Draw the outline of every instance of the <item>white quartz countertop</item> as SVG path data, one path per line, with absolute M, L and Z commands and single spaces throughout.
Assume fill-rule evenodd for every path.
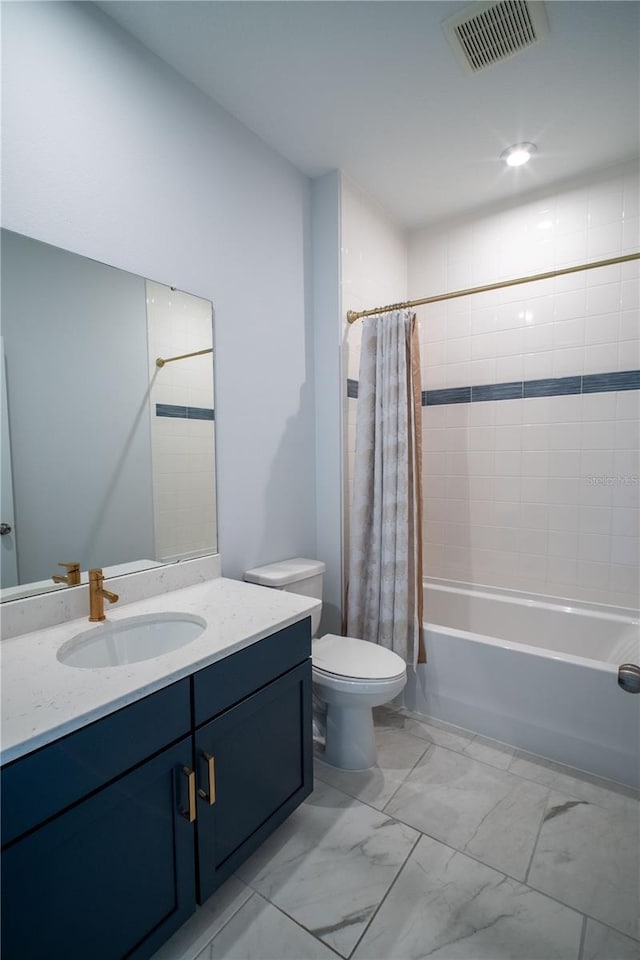
M 2 704 L 2 717 L 0 762 L 4 764 L 25 754 L 201 669 L 311 614 L 319 605 L 319 600 L 224 578 L 209 581 L 120 606 L 105 607 L 108 623 L 150 613 L 171 612 L 196 614 L 207 620 L 207 627 L 201 635 L 189 644 L 156 658 L 114 667 L 78 668 L 64 665 L 55 657 L 63 643 L 89 628 L 102 629 L 102 624 L 91 625 L 86 617 L 4 640 L 0 645 Z

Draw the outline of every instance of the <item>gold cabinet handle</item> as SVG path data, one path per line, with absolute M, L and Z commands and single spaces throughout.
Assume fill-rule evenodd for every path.
M 181 770 L 187 778 L 188 784 L 188 810 L 181 809 L 181 814 L 189 823 L 193 823 L 196 819 L 196 777 L 195 772 L 185 765 Z
M 206 762 L 208 770 L 208 793 L 204 790 L 200 788 L 198 791 L 200 797 L 208 801 L 210 805 L 214 805 L 216 800 L 215 766 L 215 758 L 211 755 L 204 751 L 203 751 L 202 755 Z

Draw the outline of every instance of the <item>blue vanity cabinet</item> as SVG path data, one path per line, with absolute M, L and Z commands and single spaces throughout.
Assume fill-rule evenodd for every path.
M 171 685 L 3 766 L 0 772 L 2 831 L 2 960 L 144 960 L 152 954 L 312 790 L 311 649 L 310 619 L 283 629 Z
M 11 764 L 2 769 L 3 805 L 2 897 L 2 960 L 118 960 L 125 957 L 140 960 L 151 956 L 195 909 L 195 866 L 193 826 L 181 812 L 189 809 L 189 781 L 183 768 L 192 769 L 189 682 L 188 678 Z M 169 746 L 160 740 L 181 737 Z M 31 823 L 24 818 L 23 809 L 30 810 Z M 79 797 L 90 783 L 96 788 Z M 150 758 L 139 755 L 146 750 L 154 753 Z M 132 760 L 135 768 L 121 772 Z
M 215 717 L 197 727 L 194 734 L 195 760 L 198 786 L 197 839 L 197 899 L 202 904 L 216 889 L 312 791 L 311 640 L 310 622 L 306 620 L 283 630 L 222 662 L 194 677 L 194 710 L 197 721 L 208 714 Z

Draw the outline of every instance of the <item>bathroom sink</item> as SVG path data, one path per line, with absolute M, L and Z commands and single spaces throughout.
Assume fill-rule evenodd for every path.
M 83 668 L 94 668 L 119 666 L 154 658 L 173 651 L 195 640 L 207 626 L 206 621 L 196 615 L 172 612 L 138 616 L 98 625 L 77 635 L 62 645 L 57 654 L 57 659 L 65 665 Z

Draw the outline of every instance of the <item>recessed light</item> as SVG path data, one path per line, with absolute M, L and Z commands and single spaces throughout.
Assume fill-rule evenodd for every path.
M 537 147 L 532 143 L 525 142 L 513 145 L 503 151 L 500 157 L 509 167 L 517 167 L 527 163 L 536 151 Z

